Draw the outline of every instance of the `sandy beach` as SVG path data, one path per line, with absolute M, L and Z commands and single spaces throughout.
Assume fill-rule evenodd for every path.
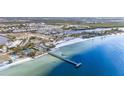
M 10 64 L 8 64 L 4 66 L 0 67 L 0 71 L 4 70 L 10 67 L 18 65 L 29 61 L 34 60 L 37 58 L 41 57 L 49 53 L 45 53 L 41 55 L 39 55 L 34 58 L 29 57 L 25 58 L 16 59 L 15 62 L 14 62 Z M 68 41 L 64 41 L 61 43 L 56 45 L 56 47 L 51 50 L 55 50 L 61 47 L 69 45 L 80 42 L 87 40 L 87 39 L 76 38 Z
M 13 63 L 5 65 L 5 66 L 0 67 L 0 71 L 1 71 L 10 67 L 18 65 L 29 61 L 35 60 L 35 59 L 43 56 L 49 53 L 44 53 L 44 54 L 36 56 L 35 58 L 28 57 L 26 58 L 22 58 L 16 59 Z
M 66 41 L 61 42 L 63 43 L 57 44 L 55 48 L 59 48 L 65 46 L 73 44 L 87 40 L 89 39 L 76 38 L 74 39 L 73 39 Z
M 120 35 L 124 35 L 124 33 L 119 33 L 117 34 L 113 34 L 104 36 L 100 36 L 86 39 L 78 38 L 73 39 L 66 41 L 64 41 L 56 45 L 56 47 L 51 50 L 53 51 L 62 47 L 73 44 L 86 41 L 87 40 L 89 40 L 102 37 L 111 36 Z M 29 61 L 34 60 L 37 58 L 41 57 L 49 53 L 45 53 L 41 55 L 39 55 L 34 58 L 29 57 L 25 58 L 16 59 L 15 62 L 12 63 L 4 66 L 0 67 L 0 71 L 1 71 L 10 67 L 18 65 Z
M 124 33 L 116 33 L 118 34 L 114 34 L 103 36 L 99 36 L 85 39 L 79 38 L 72 39 L 67 41 L 64 41 L 56 45 L 55 49 L 56 47 L 56 49 L 59 48 L 69 45 L 81 42 L 88 40 L 95 39 L 96 38 L 105 37 L 119 35 L 124 35 Z
M 10 67 L 13 66 L 24 63 L 25 62 L 33 60 L 32 58 L 28 57 L 26 58 L 24 58 L 16 59 L 16 61 L 10 64 L 8 64 L 4 66 L 0 67 L 0 71 L 1 71 Z

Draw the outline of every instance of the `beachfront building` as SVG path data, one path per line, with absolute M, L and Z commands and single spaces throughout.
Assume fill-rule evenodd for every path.
M 16 41 L 6 43 L 6 45 L 9 49 L 10 48 L 16 47 L 22 43 L 22 40 L 14 40 Z
M 0 49 L 0 53 L 6 53 L 8 50 L 7 46 L 5 45 L 1 45 Z
M 24 56 L 34 57 L 36 53 L 37 52 L 33 49 L 26 49 L 22 51 Z
M 4 65 L 12 63 L 11 57 L 9 55 L 5 54 L 4 55 L 0 55 L 0 66 L 4 66 Z

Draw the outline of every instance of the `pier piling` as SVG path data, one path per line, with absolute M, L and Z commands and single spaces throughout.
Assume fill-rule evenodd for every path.
M 60 59 L 73 65 L 77 67 L 76 68 L 80 67 L 82 63 L 78 63 L 70 60 L 68 59 L 66 59 L 60 56 L 50 52 L 48 52 L 48 54 L 55 57 Z

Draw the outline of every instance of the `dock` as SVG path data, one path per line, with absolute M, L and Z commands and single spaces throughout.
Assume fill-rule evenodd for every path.
M 48 52 L 48 54 L 55 57 L 60 59 L 73 65 L 77 68 L 81 66 L 82 63 L 78 63 L 70 60 L 62 57 L 58 55 L 51 52 Z

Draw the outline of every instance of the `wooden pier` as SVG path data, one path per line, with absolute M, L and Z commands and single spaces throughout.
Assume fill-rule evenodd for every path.
M 48 52 L 48 54 L 55 57 L 60 59 L 73 65 L 77 67 L 76 68 L 80 67 L 82 63 L 78 63 L 64 58 L 60 56 L 50 52 Z

